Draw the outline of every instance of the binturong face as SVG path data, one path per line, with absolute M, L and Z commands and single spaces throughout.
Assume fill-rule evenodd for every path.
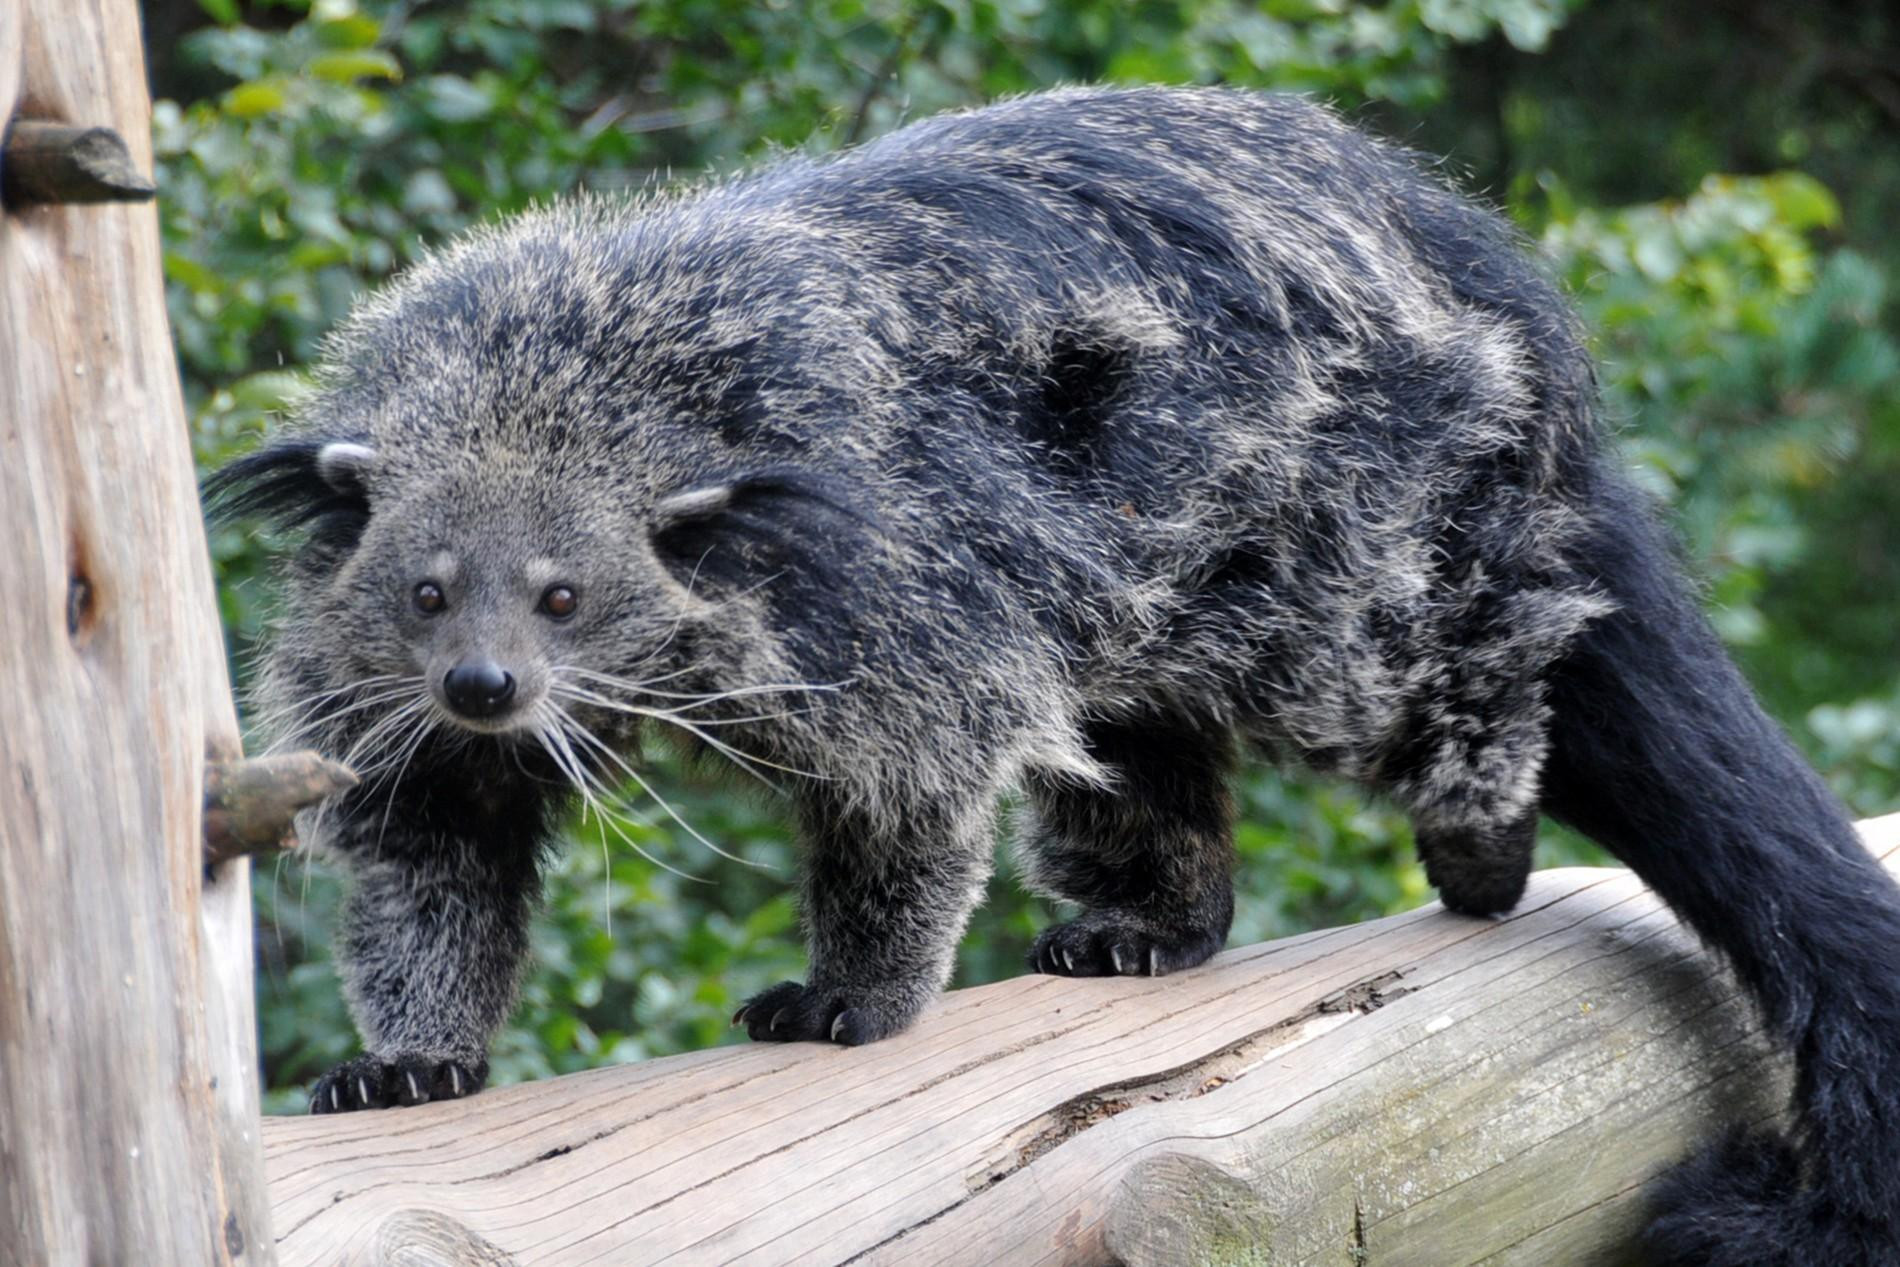
M 403 734 L 474 735 L 528 740 L 559 753 L 563 739 L 583 757 L 590 737 L 619 726 L 614 703 L 627 698 L 621 684 L 668 676 L 668 647 L 696 600 L 657 556 L 649 529 L 652 513 L 626 492 L 541 459 L 533 462 L 489 449 L 424 469 L 383 460 L 370 444 L 330 441 L 315 451 L 316 475 L 361 510 L 349 538 L 310 581 L 313 588 L 280 636 L 292 651 L 295 694 L 347 689 L 351 701 L 381 698 L 361 719 L 391 719 L 380 733 L 349 725 L 344 732 L 357 760 L 371 763 L 399 750 Z
M 334 613 L 352 659 L 367 673 L 417 678 L 444 719 L 470 731 L 493 734 L 534 728 L 544 712 L 557 675 L 599 658 L 585 648 L 589 633 L 600 633 L 606 612 L 627 613 L 630 598 L 624 578 L 610 578 L 587 563 L 603 555 L 601 535 L 613 527 L 596 519 L 582 532 L 577 508 L 551 503 L 543 488 L 515 489 L 498 498 L 478 469 L 466 475 L 387 483 L 371 501 L 371 513 L 358 546 L 333 580 Z M 358 445 L 330 445 L 318 459 L 327 477 L 342 476 L 345 462 L 365 485 L 374 482 L 375 451 Z
M 864 614 L 865 579 L 907 550 L 879 507 L 885 458 L 864 436 L 883 435 L 899 380 L 874 341 L 841 335 L 836 320 L 849 308 L 805 239 L 803 263 L 779 233 L 754 239 L 701 231 L 666 208 L 638 221 L 606 208 L 578 207 L 528 219 L 504 235 L 476 237 L 424 263 L 359 309 L 333 340 L 298 416 L 266 445 L 222 467 L 205 490 L 221 514 L 267 520 L 302 537 L 284 559 L 281 618 L 266 641 L 253 718 L 280 745 L 313 747 L 357 769 L 365 787 L 472 758 L 489 774 L 547 779 L 537 748 L 574 783 L 613 778 L 640 722 L 717 750 L 823 746 L 815 710 L 861 676 L 884 628 Z M 762 287 L 757 303 L 733 304 L 746 276 Z

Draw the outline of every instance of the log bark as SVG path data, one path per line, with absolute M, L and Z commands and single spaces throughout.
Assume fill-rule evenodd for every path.
M 952 993 L 904 1036 L 857 1050 L 814 1045 L 733 1047 L 490 1091 L 467 1101 L 365 1115 L 266 1120 L 267 1166 L 283 1263 L 594 1263 L 1157 1264 L 1611 1264 L 1629 1262 L 1645 1180 L 1729 1123 L 1775 1121 L 1785 1110 L 1790 1073 L 1728 976 L 1627 871 L 1572 868 L 1539 873 L 1519 910 L 1494 922 L 1457 917 L 1437 908 L 1226 952 L 1204 968 L 1162 980 L 1029 977 Z M 1862 826 L 1870 844 L 1900 871 L 1900 814 Z
M 258 1142 L 248 872 L 243 860 L 206 872 L 200 826 L 204 761 L 236 759 L 238 743 L 163 293 L 156 214 L 151 205 L 37 203 L 0 210 L 0 609 L 0 1259 L 8 1263 L 264 1263 L 273 1256 Z M 150 120 L 135 0 L 5 0 L 0 3 L 0 124 L 23 118 L 82 129 L 109 128 L 128 144 L 133 171 L 151 171 Z

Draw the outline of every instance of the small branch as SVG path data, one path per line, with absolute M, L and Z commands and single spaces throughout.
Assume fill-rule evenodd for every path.
M 144 201 L 154 198 L 157 187 L 134 166 L 126 143 L 118 133 L 105 127 L 78 127 L 42 121 L 16 120 L 0 143 L 0 195 L 9 206 L 36 203 L 65 204 Z
M 236 857 L 293 848 L 292 822 L 297 812 L 357 784 L 355 772 L 312 751 L 303 752 L 206 765 L 203 829 L 207 866 L 214 866 Z
M 855 145 L 862 138 L 868 124 L 871 109 L 881 92 L 883 85 L 898 69 L 904 52 L 921 19 L 914 19 L 895 34 L 893 44 L 882 61 L 871 74 L 856 104 L 851 124 L 844 139 L 845 146 Z

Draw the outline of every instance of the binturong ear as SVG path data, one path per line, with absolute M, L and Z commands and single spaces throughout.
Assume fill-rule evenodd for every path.
M 858 539 L 883 533 L 878 519 L 855 489 L 831 476 L 782 467 L 732 473 L 668 494 L 654 503 L 652 534 L 661 559 L 685 581 L 689 577 L 737 582 L 754 573 L 792 566 L 810 583 L 818 584 L 845 559 Z
M 360 440 L 296 438 L 273 443 L 224 465 L 205 482 L 204 493 L 214 521 L 226 523 L 245 518 L 258 518 L 280 528 L 308 527 L 312 543 L 351 549 L 369 518 L 369 479 L 376 462 L 375 449 Z
M 671 494 L 655 504 L 654 513 L 656 528 L 661 531 L 687 521 L 705 518 L 728 508 L 732 503 L 734 490 L 731 485 L 721 484 L 693 488 Z
M 316 464 L 318 474 L 332 489 L 341 494 L 366 498 L 370 477 L 377 459 L 376 451 L 371 446 L 351 441 L 332 441 L 325 444 L 317 451 Z
M 654 531 L 661 534 L 675 527 L 726 517 L 754 525 L 777 524 L 791 530 L 803 526 L 822 532 L 824 519 L 846 519 L 867 530 L 880 530 L 874 514 L 865 509 L 855 491 L 833 477 L 792 468 L 778 467 L 731 474 L 666 495 L 654 504 Z

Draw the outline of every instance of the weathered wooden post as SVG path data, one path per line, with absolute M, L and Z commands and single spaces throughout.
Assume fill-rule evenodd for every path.
M 0 114 L 16 147 L 0 162 L 0 672 L 0 1260 L 9 1263 L 257 1263 L 274 1261 L 258 1141 L 247 861 L 240 857 L 207 870 L 200 837 L 206 761 L 235 759 L 237 739 L 162 288 L 158 229 L 150 198 L 150 116 L 135 0 L 0 0 Z

